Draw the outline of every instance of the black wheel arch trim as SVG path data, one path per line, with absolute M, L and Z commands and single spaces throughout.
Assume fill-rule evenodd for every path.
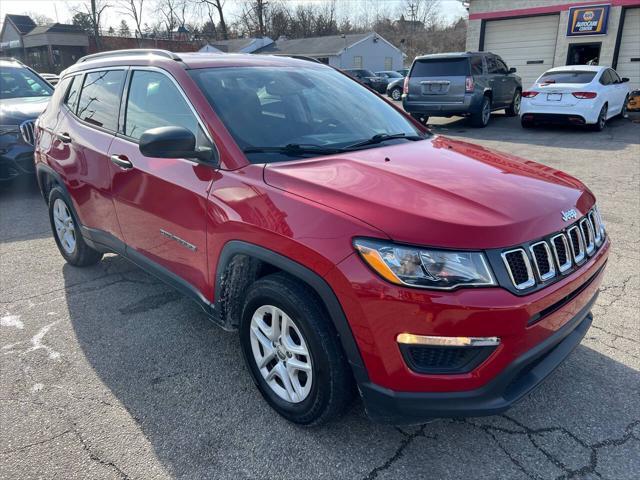
M 339 301 L 330 285 L 318 274 L 301 264 L 285 256 L 260 246 L 239 240 L 231 240 L 225 244 L 219 256 L 216 269 L 215 290 L 215 298 L 217 302 L 221 297 L 222 280 L 225 270 L 234 256 L 240 254 L 255 258 L 273 266 L 303 281 L 314 290 L 324 304 L 337 332 L 357 383 L 368 382 L 369 378 L 358 347 L 345 314 Z

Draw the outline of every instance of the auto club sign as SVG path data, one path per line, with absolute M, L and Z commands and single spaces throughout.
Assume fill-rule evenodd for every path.
M 607 33 L 607 25 L 610 5 L 594 5 L 596 6 L 576 7 L 569 8 L 569 20 L 567 36 L 603 35 Z

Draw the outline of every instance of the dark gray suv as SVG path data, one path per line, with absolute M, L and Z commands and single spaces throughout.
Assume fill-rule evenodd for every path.
M 414 61 L 410 71 L 403 96 L 403 108 L 421 122 L 426 125 L 429 116 L 439 116 L 450 117 L 455 115 L 468 116 L 474 126 L 485 127 L 489 122 L 492 111 L 506 109 L 507 115 L 514 116 L 519 115 L 522 87 L 520 76 L 515 75 L 516 69 L 508 67 L 500 57 L 489 52 L 464 52 L 427 55 L 418 57 Z

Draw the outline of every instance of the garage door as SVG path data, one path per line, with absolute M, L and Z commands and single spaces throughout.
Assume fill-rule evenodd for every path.
M 558 30 L 559 15 L 550 15 L 515 19 L 487 21 L 485 29 L 484 50 L 495 53 L 503 58 L 509 67 L 516 67 L 525 89 L 530 87 L 537 78 L 546 70 L 553 67 Z
M 619 52 L 618 56 L 617 71 L 621 77 L 629 77 L 633 89 L 640 89 L 640 8 L 635 8 L 626 10 Z

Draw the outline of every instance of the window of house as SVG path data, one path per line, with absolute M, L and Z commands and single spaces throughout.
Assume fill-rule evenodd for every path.
M 392 70 L 393 68 L 393 58 L 391 57 L 385 57 L 384 65 L 384 69 L 387 70 Z
M 153 128 L 168 126 L 178 126 L 183 127 L 193 132 L 196 138 L 201 137 L 201 131 L 196 117 L 180 92 L 169 77 L 161 73 L 141 70 L 133 72 L 126 106 L 124 134 L 137 140 L 146 131 Z
M 88 73 L 85 78 L 78 105 L 77 116 L 81 119 L 93 125 L 107 129 L 112 131 L 116 131 L 119 110 L 120 96 L 122 85 L 125 75 L 123 70 L 108 70 Z
M 358 69 L 362 68 L 363 64 L 363 57 L 361 56 L 354 56 L 353 59 L 353 67 Z

